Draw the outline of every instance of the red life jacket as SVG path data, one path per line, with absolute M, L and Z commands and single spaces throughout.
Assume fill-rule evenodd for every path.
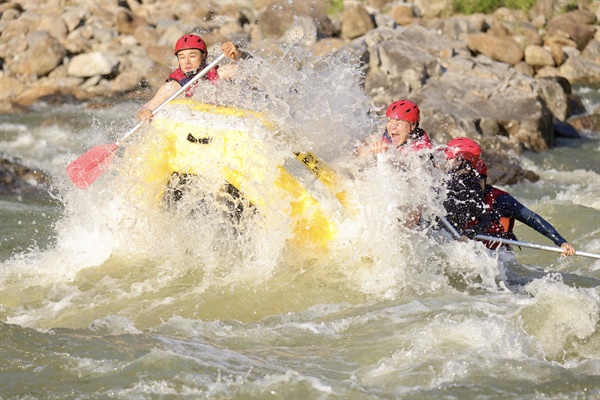
M 396 149 L 396 151 L 406 154 L 408 152 L 414 152 L 419 151 L 425 149 L 431 149 L 433 146 L 427 134 L 424 130 L 421 130 L 421 135 L 416 139 L 411 139 L 410 136 L 407 142 Z M 382 141 L 389 145 L 393 143 L 390 136 L 386 131 L 382 136 Z
M 509 239 L 516 239 L 513 231 L 515 220 L 514 218 L 505 217 L 501 217 L 498 222 L 494 221 L 490 227 L 486 232 L 486 235 Z M 496 199 L 500 196 L 508 193 L 492 186 L 486 186 L 485 197 L 485 204 L 489 207 L 490 211 L 494 209 Z M 499 242 L 483 241 L 486 246 L 491 249 L 495 249 L 501 245 Z M 508 247 L 510 246 L 502 245 Z
M 425 149 L 432 149 L 433 146 L 426 132 L 423 132 L 422 136 L 418 139 L 414 141 L 409 141 L 409 150 L 412 151 L 417 151 Z
M 190 81 L 193 77 L 188 76 L 179 68 L 175 69 L 168 77 L 166 81 L 168 82 L 174 80 L 179 83 L 182 87 Z M 212 82 L 217 81 L 219 78 L 217 67 L 215 67 L 208 72 L 202 79 L 211 81 Z M 185 96 L 189 97 L 193 96 L 195 88 L 195 84 L 186 90 Z M 203 69 L 206 65 L 201 65 L 200 70 Z

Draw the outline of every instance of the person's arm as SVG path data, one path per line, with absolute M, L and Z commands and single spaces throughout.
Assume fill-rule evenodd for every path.
M 513 197 L 507 194 L 502 194 L 496 200 L 496 208 L 502 217 L 506 217 L 513 218 L 525 224 L 551 240 L 554 244 L 564 249 L 563 255 L 573 255 L 575 250 L 558 232 L 553 226 L 539 215 L 526 207 Z
M 150 121 L 152 118 L 152 113 L 154 109 L 155 109 L 165 101 L 178 90 L 181 88 L 178 82 L 172 80 L 163 84 L 158 90 L 152 99 L 148 102 L 138 111 L 136 115 L 139 120 L 143 120 Z
M 357 154 L 359 158 L 366 158 L 376 154 L 381 153 L 386 151 L 388 146 L 378 135 L 374 134 L 369 136 L 362 141 L 356 150 L 356 154 Z
M 229 41 L 221 45 L 221 49 L 225 55 L 235 61 L 240 59 L 247 58 L 247 54 L 237 48 L 233 42 Z M 229 80 L 233 78 L 237 72 L 239 66 L 236 64 L 226 64 L 219 67 L 219 78 L 222 79 Z

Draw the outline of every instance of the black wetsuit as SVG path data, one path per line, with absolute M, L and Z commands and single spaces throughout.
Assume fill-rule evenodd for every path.
M 478 234 L 482 234 L 486 232 L 492 224 L 493 218 L 492 214 L 486 210 L 483 190 L 479 182 L 479 176 L 471 170 L 463 170 L 453 172 L 446 184 L 448 191 L 447 199 L 444 201 L 443 205 L 447 213 L 447 219 L 456 229 L 459 233 L 472 239 Z

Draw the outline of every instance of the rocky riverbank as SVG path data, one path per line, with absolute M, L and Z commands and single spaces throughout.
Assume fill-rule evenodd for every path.
M 555 136 L 577 137 L 580 129 L 600 130 L 600 110 L 587 110 L 571 91 L 571 84 L 600 85 L 600 33 L 598 26 L 600 6 L 597 1 L 580 0 L 577 10 L 563 12 L 567 2 L 559 0 L 537 0 L 530 12 L 499 9 L 492 15 L 450 15 L 452 0 L 379 0 L 343 1 L 343 9 L 333 12 L 328 1 L 247 0 L 202 2 L 175 0 L 15 0 L 0 2 L 0 113 L 25 111 L 39 100 L 70 101 L 149 96 L 164 80 L 173 67 L 172 45 L 183 33 L 198 32 L 209 45 L 209 54 L 217 54 L 220 43 L 230 39 L 251 52 L 279 53 L 281 44 L 300 41 L 319 56 L 344 49 L 352 51 L 365 67 L 364 90 L 381 106 L 399 98 L 410 98 L 422 108 L 423 127 L 441 144 L 456 136 L 470 136 L 481 142 L 491 163 L 490 173 L 492 181 L 505 184 L 536 176 L 521 169 L 517 156 L 524 150 L 543 151 L 553 146 Z

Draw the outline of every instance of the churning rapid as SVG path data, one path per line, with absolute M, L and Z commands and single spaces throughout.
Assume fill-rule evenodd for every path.
M 289 200 L 274 198 L 263 213 L 240 200 L 241 214 L 232 219 L 231 208 L 220 200 L 219 183 L 198 175 L 188 186 L 188 193 L 174 207 L 141 177 L 146 173 L 150 152 L 162 152 L 163 136 L 153 125 L 147 125 L 124 144 L 107 172 L 85 191 L 74 187 L 64 172 L 66 165 L 94 145 L 114 142 L 133 125 L 137 104 L 123 103 L 104 109 L 42 106 L 36 114 L 0 116 L 0 147 L 4 150 L 52 173 L 55 189 L 49 198 L 0 197 L 0 217 L 2 221 L 0 309 L 3 361 L 0 393 L 7 398 L 148 398 L 167 396 L 190 398 L 435 398 L 444 397 L 595 398 L 600 395 L 600 261 L 523 249 L 516 254 L 490 252 L 479 242 L 458 242 L 435 225 L 435 215 L 443 215 L 443 172 L 417 156 L 384 156 L 364 162 L 352 152 L 358 141 L 381 127 L 376 108 L 360 88 L 361 72 L 352 56 L 345 52 L 319 59 L 291 45 L 276 59 L 260 55 L 243 62 L 235 82 L 201 83 L 195 95 L 199 101 L 254 111 L 269 121 L 270 130 L 248 129 L 264 151 L 248 161 L 247 170 L 274 166 L 261 182 L 266 188 L 278 178 L 278 168 L 295 152 L 313 152 L 332 170 L 345 200 L 344 209 L 326 210 L 336 225 L 336 235 L 324 246 L 297 245 Z M 599 253 L 600 132 L 588 132 L 582 140 L 562 142 L 548 153 L 527 156 L 528 167 L 542 176 L 540 182 L 515 185 L 507 190 L 553 223 L 578 249 Z M 520 226 L 515 233 L 523 240 L 547 244 L 546 239 Z M 426 222 L 417 228 L 407 227 L 408 215 L 418 209 Z M 163 118 L 180 118 L 178 108 L 165 108 Z

